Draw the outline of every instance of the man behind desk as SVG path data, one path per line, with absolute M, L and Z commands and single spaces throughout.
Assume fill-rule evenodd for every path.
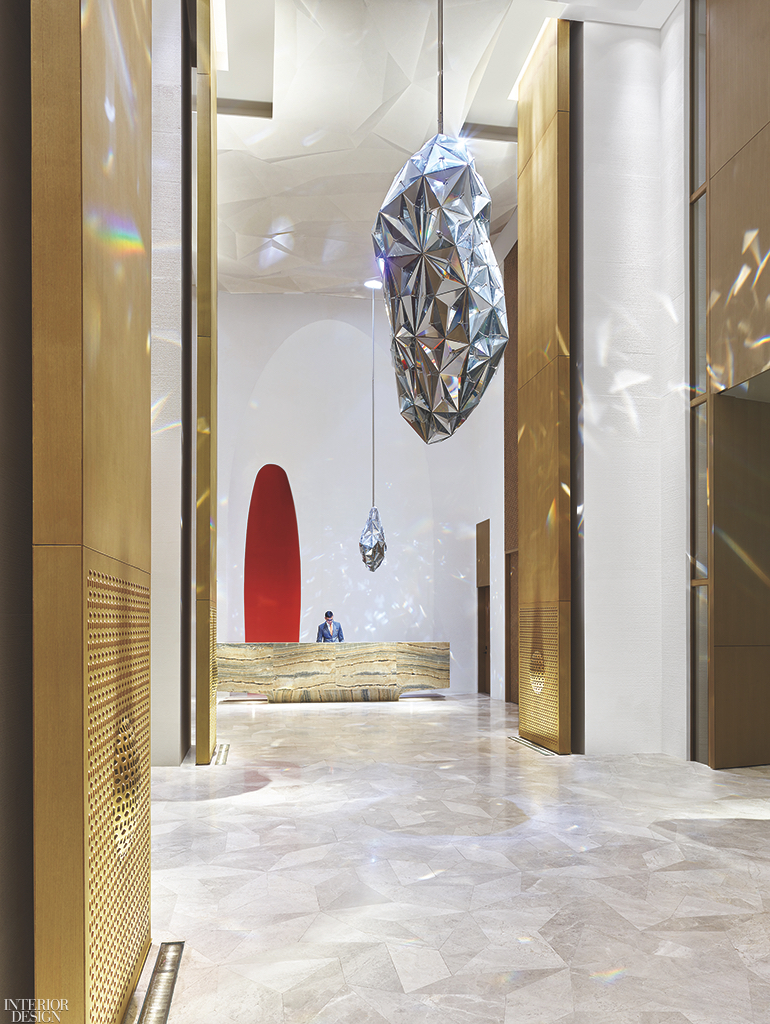
M 326 611 L 325 616 L 325 621 L 318 628 L 317 637 L 316 642 L 322 642 L 326 643 L 333 642 L 344 642 L 343 630 L 339 622 L 334 621 L 332 611 Z

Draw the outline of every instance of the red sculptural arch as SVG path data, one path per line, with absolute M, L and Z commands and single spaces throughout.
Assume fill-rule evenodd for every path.
M 295 508 L 288 477 L 282 468 L 272 463 L 261 467 L 254 483 L 248 517 L 244 563 L 244 613 L 246 642 L 299 642 L 301 598 L 301 570 L 299 540 Z

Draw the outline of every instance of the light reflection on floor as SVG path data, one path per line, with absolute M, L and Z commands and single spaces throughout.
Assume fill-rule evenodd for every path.
M 770 1019 L 770 919 L 763 902 L 770 897 L 770 778 L 766 769 L 718 772 L 661 755 L 548 757 L 506 738 L 517 729 L 513 709 L 484 697 L 450 697 L 445 701 L 336 705 L 221 705 L 218 739 L 231 744 L 227 766 L 153 770 L 153 941 L 187 940 L 169 1024 L 206 1021 L 359 1024 L 503 1024 L 628 1024 L 753 1024 Z

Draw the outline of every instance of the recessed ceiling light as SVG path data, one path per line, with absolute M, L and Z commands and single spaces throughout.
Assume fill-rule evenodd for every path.
M 365 287 L 373 290 L 377 290 L 382 289 L 382 282 L 378 279 L 371 279 L 364 282 Z

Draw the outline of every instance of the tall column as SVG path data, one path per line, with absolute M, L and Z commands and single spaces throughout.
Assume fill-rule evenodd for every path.
M 211 0 L 198 0 L 197 7 L 197 448 L 196 595 L 196 764 L 210 764 L 216 742 L 216 560 L 217 462 L 217 267 L 216 80 L 213 39 L 213 13 Z
M 571 623 L 570 460 L 570 308 L 569 143 L 570 120 L 569 23 L 552 20 L 548 26 L 521 81 L 519 92 L 519 149 L 518 198 L 519 204 L 518 421 L 520 434 L 518 455 L 519 599 L 519 705 L 520 735 L 562 754 L 571 750 L 570 627 Z
M 767 168 L 770 157 L 770 71 L 766 58 L 770 29 L 770 10 L 762 0 L 707 0 L 707 100 L 705 125 L 707 286 L 701 300 L 707 319 L 707 378 L 708 486 L 701 508 L 708 502 L 708 603 L 709 721 L 708 760 L 713 769 L 769 763 L 770 757 L 770 694 L 767 683 L 770 666 L 770 492 L 768 477 L 770 426 L 768 343 L 770 336 L 770 198 L 767 187 Z
M 34 695 L 35 996 L 67 999 L 71 1020 L 106 1023 L 121 1020 L 150 944 L 149 724 L 150 506 L 150 315 L 151 105 L 150 8 L 146 0 L 122 0 L 109 6 L 72 0 L 32 0 L 32 247 Z

